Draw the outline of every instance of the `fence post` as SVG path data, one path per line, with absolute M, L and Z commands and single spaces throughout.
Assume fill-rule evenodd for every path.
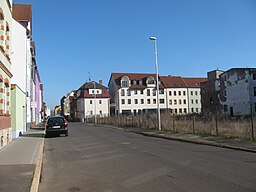
M 251 139 L 253 142 L 254 138 L 254 131 L 253 118 L 253 114 L 252 103 L 250 103 L 251 115 Z
M 195 133 L 195 115 L 193 115 L 193 124 L 192 127 L 193 125 L 192 129 L 194 135 Z
M 175 132 L 175 121 L 174 117 L 175 117 L 173 112 L 173 119 L 172 117 L 173 123 L 173 132 Z
M 216 114 L 215 123 L 216 133 L 217 137 L 219 134 L 218 131 L 219 133 L 218 126 L 218 110 L 217 112 L 218 108 L 216 106 Z

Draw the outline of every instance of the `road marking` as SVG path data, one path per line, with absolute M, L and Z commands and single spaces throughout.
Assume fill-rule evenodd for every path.
M 163 168 L 156 169 L 150 172 L 145 173 L 134 177 L 125 181 L 123 184 L 125 187 L 129 187 L 138 185 L 144 183 L 161 176 L 166 175 L 172 171 L 169 167 L 161 167 Z
M 43 160 L 44 148 L 45 144 L 45 140 L 43 137 L 43 141 L 41 143 L 38 154 L 36 165 L 32 180 L 31 189 L 30 187 L 30 192 L 38 192 L 39 188 L 39 186 L 41 174 Z

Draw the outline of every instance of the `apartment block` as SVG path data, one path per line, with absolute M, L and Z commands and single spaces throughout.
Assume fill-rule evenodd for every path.
M 112 73 L 109 82 L 109 89 L 111 97 L 111 106 L 113 113 L 118 114 L 129 114 L 152 113 L 156 112 L 157 106 L 157 98 L 156 93 L 157 89 L 156 84 L 156 74 L 123 73 Z M 161 112 L 166 112 L 178 114 L 195 113 L 201 113 L 201 107 L 200 82 L 207 80 L 206 78 L 187 78 L 168 76 L 159 76 L 159 105 Z

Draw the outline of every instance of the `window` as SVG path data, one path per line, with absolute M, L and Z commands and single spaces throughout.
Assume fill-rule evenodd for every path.
M 183 109 L 184 113 L 187 113 L 187 109 L 185 108 Z
M 159 92 L 159 94 L 164 94 L 164 89 L 160 89 Z
M 99 104 L 102 104 L 102 100 L 99 100 Z
M 254 87 L 254 96 L 256 96 L 256 87 Z
M 128 89 L 127 92 L 127 96 L 131 96 L 131 90 Z
M 175 113 L 177 114 L 177 109 L 175 109 Z
M 174 91 L 174 96 L 176 96 L 176 91 Z
M 137 90 L 134 90 L 134 94 L 137 95 Z
M 181 91 L 177 92 L 179 93 L 179 96 L 181 96 Z
M 6 113 L 7 109 L 7 87 L 4 83 L 3 92 L 3 112 Z
M 152 93 L 153 91 L 153 96 L 156 96 L 156 89 L 153 89 Z
M 131 104 L 131 99 L 128 99 L 128 104 Z
M 183 95 L 185 96 L 186 95 L 186 91 L 183 91 Z
M 194 108 L 191 108 L 191 112 L 193 113 L 194 112 Z
M 179 113 L 182 113 L 182 108 L 179 108 Z
M 90 111 L 90 114 L 93 115 L 93 111 Z
M 227 105 L 224 105 L 224 112 L 227 112 L 228 108 L 227 109 Z
M 140 94 L 143 95 L 143 90 L 140 90 Z
M 139 85 L 142 85 L 142 80 L 139 80 Z
M 144 104 L 144 99 L 141 99 L 141 104 Z
M 150 104 L 150 99 L 147 99 L 147 104 Z
M 94 94 L 94 90 L 92 90 L 92 94 Z
M 179 104 L 182 104 L 182 100 L 180 98 L 179 100 Z
M 156 104 L 156 99 L 153 99 L 153 104 Z
M 124 79 L 121 84 L 123 88 L 124 87 L 128 87 L 128 81 L 124 81 Z
M 175 98 L 174 103 L 174 105 L 177 105 L 177 100 Z
M 164 104 L 164 99 L 160 99 L 160 104 Z
M 169 105 L 172 105 L 172 100 L 169 100 Z
M 199 92 L 195 91 L 195 95 L 199 94 L 197 93 Z
M 102 111 L 100 109 L 100 115 L 102 115 Z
M 121 96 L 125 96 L 125 90 L 123 88 L 121 91 Z
M 191 95 L 193 95 L 193 91 L 191 91 Z
M 186 104 L 186 99 L 184 99 L 183 102 L 183 104 Z
M 169 96 L 173 95 L 172 94 L 171 90 L 170 92 L 169 90 Z
M 192 98 L 191 103 L 192 105 L 194 102 Z
M 134 80 L 132 81 L 134 86 L 135 85 L 137 84 L 137 80 Z
M 90 104 L 92 104 L 92 100 L 90 100 Z
M 134 102 L 136 104 L 138 104 L 138 99 L 135 99 Z
M 125 104 L 125 99 L 120 100 L 122 101 L 122 104 Z
M 148 88 L 147 92 L 147 96 L 150 96 L 150 90 Z
M 198 108 L 196 108 L 196 112 L 198 113 Z
M 256 72 L 253 72 L 253 80 L 256 80 Z
M 195 103 L 198 104 L 198 100 L 196 98 Z

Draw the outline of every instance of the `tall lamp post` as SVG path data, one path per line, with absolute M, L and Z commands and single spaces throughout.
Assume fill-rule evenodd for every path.
M 96 110 L 96 84 L 94 80 L 93 84 L 94 82 L 94 123 L 97 124 Z
M 156 76 L 157 92 L 156 94 L 157 98 L 157 112 L 158 126 L 158 130 L 161 131 L 161 120 L 160 113 L 159 98 L 159 80 L 158 65 L 157 49 L 156 37 L 152 37 L 154 36 L 150 37 L 149 39 L 154 41 L 154 46 L 155 56 L 156 72 Z

